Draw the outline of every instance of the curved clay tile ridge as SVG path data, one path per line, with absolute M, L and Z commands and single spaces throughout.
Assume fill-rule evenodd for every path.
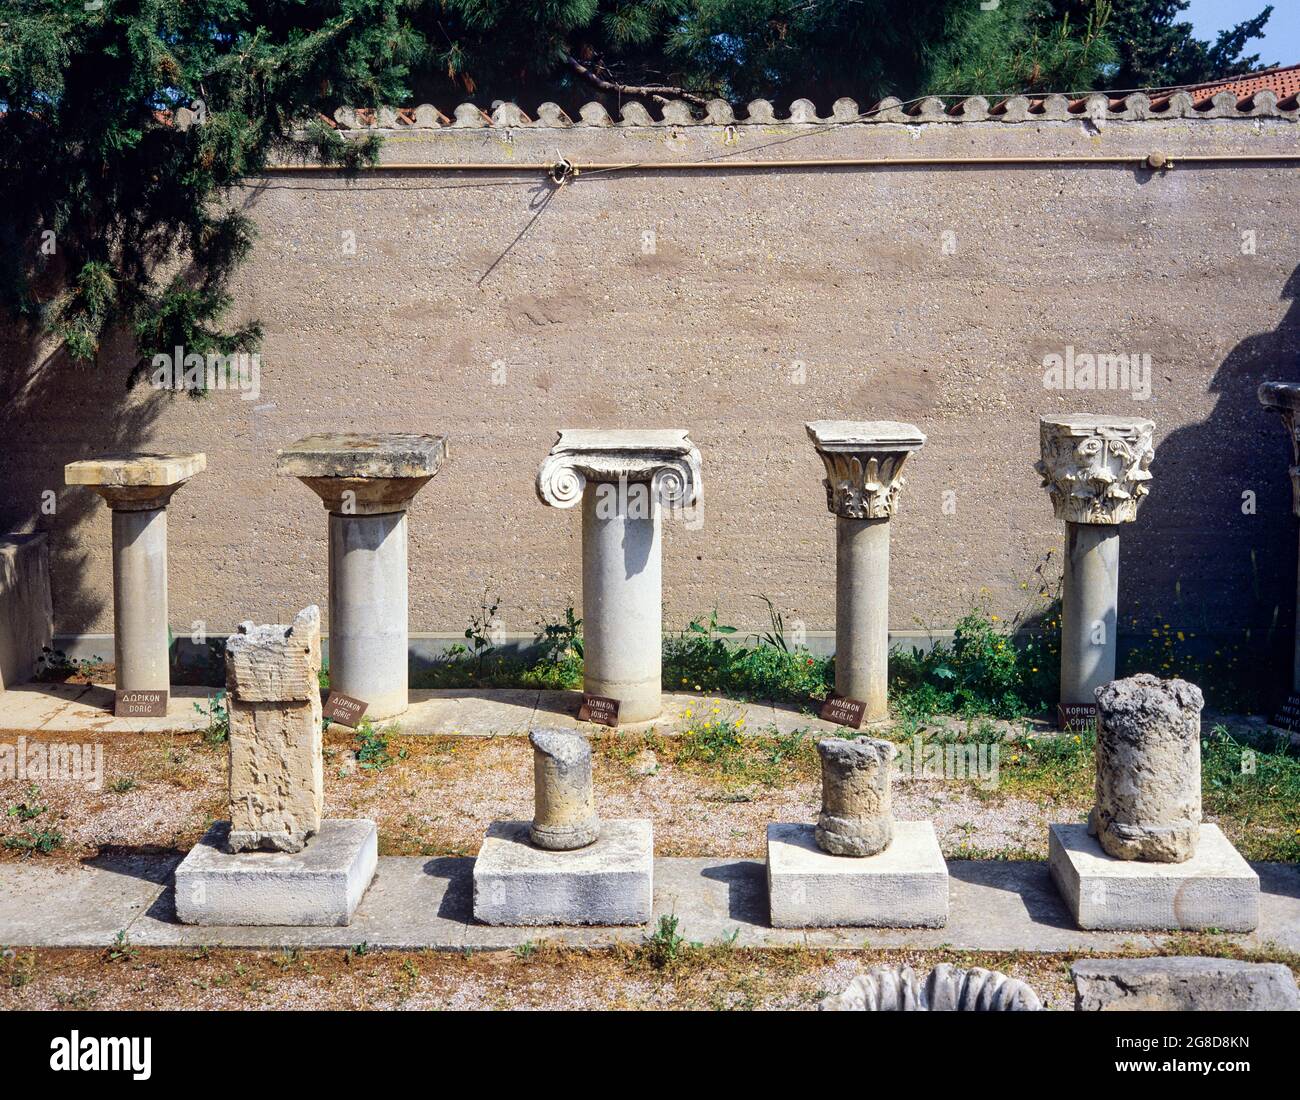
M 533 118 L 515 104 L 505 103 L 488 112 L 470 102 L 459 105 L 450 117 L 428 103 L 413 108 L 337 109 L 331 122 L 339 129 L 539 128 L 768 125 L 819 125 L 880 122 L 914 124 L 920 122 L 949 123 L 979 121 L 1026 122 L 1079 119 L 1126 121 L 1181 118 L 1283 118 L 1300 121 L 1300 104 L 1296 93 L 1280 101 L 1274 91 L 1263 89 L 1241 98 L 1225 90 L 1199 98 L 1192 92 L 1157 93 L 1154 97 L 1140 91 L 1116 99 L 1099 92 L 1075 99 L 1056 94 L 1038 98 L 1016 95 L 993 103 L 981 96 L 958 99 L 930 97 L 906 105 L 890 96 L 864 112 L 853 99 L 841 98 L 833 104 L 829 115 L 819 117 L 816 106 L 806 98 L 793 101 L 787 114 L 779 117 L 773 103 L 760 99 L 749 102 L 742 117 L 723 99 L 710 100 L 702 111 L 681 100 L 670 100 L 658 107 L 658 118 L 641 102 L 630 101 L 622 105 L 617 122 L 602 103 L 587 102 L 574 119 L 555 103 L 540 104 Z

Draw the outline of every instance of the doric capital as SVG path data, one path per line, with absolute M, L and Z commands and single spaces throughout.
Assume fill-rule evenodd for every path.
M 1292 445 L 1293 461 L 1289 469 L 1293 490 L 1293 511 L 1300 516 L 1300 383 L 1266 382 L 1259 387 L 1258 396 L 1262 405 L 1280 414 Z
M 701 455 L 684 430 L 567 430 L 562 430 L 540 468 L 536 480 L 537 495 L 544 504 L 561 509 L 575 506 L 582 498 L 587 483 L 649 483 L 651 501 L 670 509 L 686 509 L 697 503 L 702 495 Z
M 855 519 L 890 519 L 894 513 L 904 481 L 901 471 L 907 456 L 925 443 L 925 435 L 914 425 L 889 421 L 860 422 L 827 420 L 807 423 L 805 428 L 824 464 L 828 511 L 838 516 Z
M 114 511 L 147 511 L 165 507 L 174 493 L 187 481 L 206 467 L 206 457 L 204 453 L 184 454 L 133 453 L 102 456 L 98 458 L 73 462 L 65 466 L 65 484 L 88 486 L 100 494 Z
M 1049 492 L 1057 518 L 1072 523 L 1111 525 L 1135 521 L 1140 501 L 1149 491 L 1149 465 L 1154 457 L 1153 422 L 1143 418 L 1080 413 L 1040 418 L 1041 459 L 1034 465 Z
M 412 433 L 330 433 L 306 437 L 277 452 L 277 473 L 298 478 L 318 494 L 328 511 L 343 515 L 374 515 L 405 511 L 420 488 L 438 472 L 447 457 L 447 437 Z

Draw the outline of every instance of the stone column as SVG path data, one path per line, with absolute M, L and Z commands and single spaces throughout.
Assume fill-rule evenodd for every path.
M 1292 460 L 1289 470 L 1293 491 L 1293 512 L 1300 517 L 1300 384 L 1279 382 L 1265 382 L 1259 387 L 1258 398 L 1264 406 L 1279 414 L 1291 442 Z M 1292 692 L 1300 696 L 1300 583 L 1298 583 L 1294 650 Z
M 914 425 L 891 422 L 814 421 L 805 428 L 824 464 L 828 510 L 837 517 L 836 647 L 835 656 L 836 693 L 865 703 L 864 720 L 879 720 L 888 717 L 888 668 L 889 522 L 894 513 L 904 481 L 901 471 L 908 454 L 924 445 L 925 437 Z
M 315 605 L 298 613 L 291 625 L 261 625 L 245 622 L 226 643 L 227 701 L 229 717 L 229 790 L 231 825 L 228 844 L 231 852 L 262 849 L 298 853 L 321 828 L 323 803 L 322 711 L 318 678 L 321 666 L 320 613 Z
M 1108 854 L 1119 859 L 1166 863 L 1182 863 L 1195 856 L 1201 823 L 1201 769 L 1200 754 L 1202 693 L 1194 684 L 1178 679 L 1162 680 L 1148 673 L 1113 681 L 1098 690 L 1098 737 L 1096 753 L 1096 801 L 1087 826 Z
M 579 733 L 548 729 L 530 732 L 530 739 L 534 752 L 535 810 L 529 837 L 534 845 L 547 850 L 566 851 L 585 847 L 597 840 L 600 824 L 594 809 L 592 757 L 589 743 Z
M 121 691 L 170 689 L 167 575 L 167 503 L 179 487 L 206 467 L 205 454 L 138 454 L 112 455 L 70 463 L 65 468 L 66 484 L 90 486 L 104 498 L 112 510 L 112 527 L 116 688 Z
M 329 514 L 329 605 L 328 646 L 331 689 L 367 702 L 366 716 L 378 720 L 400 715 L 408 707 L 407 509 L 418 490 L 438 472 L 447 456 L 446 437 L 403 433 L 366 435 L 343 433 L 305 437 L 277 454 L 277 472 L 299 478 L 319 495 Z
M 582 502 L 583 566 L 584 692 L 619 699 L 621 724 L 654 720 L 661 712 L 662 605 L 661 560 L 661 509 L 679 510 L 697 506 L 702 494 L 700 451 L 682 430 L 635 430 L 617 431 L 563 430 L 539 469 L 536 486 L 540 500 L 551 507 L 570 508 Z
M 817 743 L 822 767 L 822 807 L 815 829 L 815 841 L 821 849 L 833 855 L 860 857 L 875 855 L 888 847 L 893 838 L 893 822 L 891 810 L 890 767 L 895 751 L 893 744 L 884 740 L 826 738 Z
M 1149 466 L 1154 456 L 1152 420 L 1134 417 L 1070 414 L 1040 417 L 1041 458 L 1035 467 L 1050 495 L 1057 518 L 1067 524 L 1066 551 L 1063 564 L 1060 702 L 1064 705 L 1095 704 L 1095 689 L 1115 678 L 1117 649 L 1118 609 L 1119 525 L 1134 521 L 1142 499 L 1148 492 Z

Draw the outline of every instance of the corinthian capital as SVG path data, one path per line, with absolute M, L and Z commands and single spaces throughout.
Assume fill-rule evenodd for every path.
M 587 483 L 648 484 L 651 500 L 668 509 L 683 509 L 695 505 L 702 495 L 701 455 L 684 430 L 567 430 L 562 430 L 538 472 L 536 486 L 538 497 L 544 504 L 561 509 L 575 506 L 581 499 Z
M 1035 465 L 1052 500 L 1056 517 L 1067 522 L 1107 525 L 1134 521 L 1142 498 L 1149 492 L 1149 466 L 1154 456 L 1153 436 L 1154 422 L 1143 418 L 1080 413 L 1040 418 L 1041 459 Z
M 894 513 L 900 491 L 905 483 L 900 472 L 908 454 L 924 445 L 925 437 L 914 425 L 889 421 L 862 422 L 842 421 L 814 421 L 804 426 L 824 464 L 828 510 L 838 516 L 855 519 L 890 519 Z
M 1266 382 L 1259 387 L 1258 396 L 1261 404 L 1280 415 L 1291 442 L 1293 460 L 1289 469 L 1293 490 L 1293 511 L 1300 516 L 1300 383 Z

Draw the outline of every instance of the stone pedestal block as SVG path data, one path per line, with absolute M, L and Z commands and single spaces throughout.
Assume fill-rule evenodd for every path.
M 1058 824 L 1049 826 L 1049 866 L 1054 881 L 1078 927 L 1087 930 L 1208 930 L 1247 932 L 1257 927 L 1259 916 L 1260 879 L 1215 825 L 1202 824 L 1194 857 L 1181 863 L 1158 863 L 1119 859 L 1107 854 L 1083 824 Z
M 176 911 L 181 923 L 220 926 L 340 926 L 349 924 L 361 899 L 374 876 L 377 865 L 377 828 L 368 820 L 326 819 L 317 834 L 297 853 L 250 852 L 233 854 L 228 851 L 229 822 L 217 822 L 180 864 L 175 873 Z
M 339 433 L 305 437 L 277 454 L 277 473 L 298 478 L 318 494 L 329 513 L 329 660 L 331 689 L 366 702 L 366 716 L 378 720 L 394 717 L 407 710 L 409 679 L 407 532 L 406 511 L 415 495 L 440 469 L 447 455 L 446 437 L 406 433 L 371 434 Z
M 779 823 L 767 826 L 767 870 L 772 927 L 782 928 L 833 927 L 942 927 L 948 918 L 948 873 L 932 824 L 927 821 L 895 821 L 893 842 L 879 854 L 862 858 L 829 855 L 816 844 L 813 825 Z
M 488 830 L 473 869 L 473 910 L 476 920 L 491 925 L 524 926 L 567 925 L 638 925 L 650 921 L 653 895 L 653 838 L 651 821 L 635 819 L 603 820 L 598 838 L 591 844 L 575 851 L 547 851 L 530 843 L 530 821 L 495 821 Z
M 584 692 L 619 700 L 621 725 L 649 721 L 661 714 L 662 592 L 661 518 L 663 510 L 683 511 L 699 505 L 702 492 L 701 455 L 684 430 L 563 430 L 538 471 L 536 486 L 539 499 L 550 507 L 569 508 L 582 504 L 583 566 Z

